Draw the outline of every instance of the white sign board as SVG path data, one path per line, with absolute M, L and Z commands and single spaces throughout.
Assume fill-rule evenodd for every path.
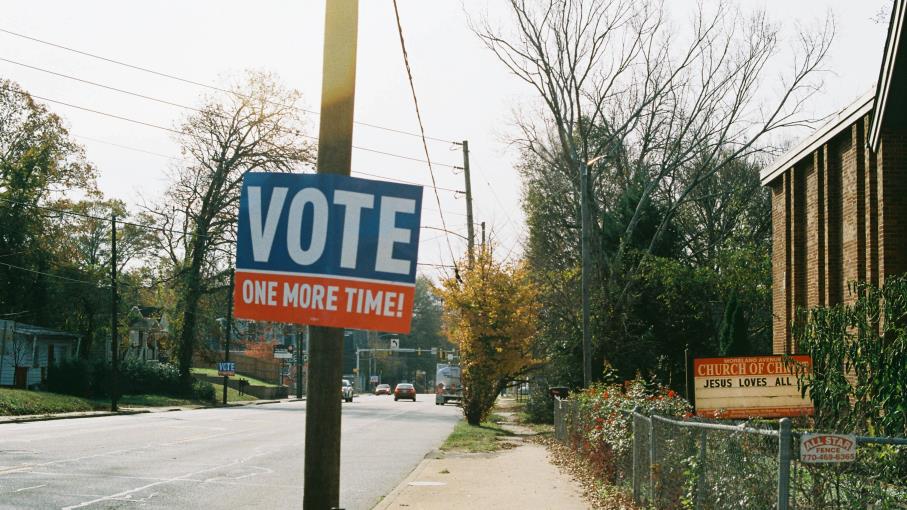
M 392 338 L 390 341 L 390 348 L 393 349 L 399 349 L 399 339 L 397 338 Z
M 810 399 L 804 397 L 798 384 L 797 367 L 801 370 L 811 370 L 811 360 L 809 356 L 794 355 L 787 361 L 781 356 L 702 358 L 694 360 L 695 403 L 697 415 L 712 418 L 716 416 L 727 419 L 745 419 L 759 417 L 809 416 L 813 414 L 813 405 Z
M 817 434 L 808 433 L 800 435 L 800 461 L 804 463 L 830 463 L 853 462 L 856 458 L 856 440 L 854 435 L 828 434 Z
M 377 384 L 379 381 L 379 376 L 373 375 L 374 376 L 370 376 L 370 383 Z

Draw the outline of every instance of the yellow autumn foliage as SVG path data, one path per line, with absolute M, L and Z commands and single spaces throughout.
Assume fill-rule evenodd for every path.
M 497 396 L 507 383 L 524 375 L 541 361 L 534 356 L 538 307 L 537 292 L 523 263 L 508 264 L 495 261 L 491 247 L 487 246 L 477 252 L 472 268 L 461 272 L 461 281 L 451 278 L 444 280 L 440 292 L 444 302 L 444 324 L 449 339 L 459 346 L 462 380 L 464 387 L 464 412 L 469 423 L 478 424 L 487 416 Z

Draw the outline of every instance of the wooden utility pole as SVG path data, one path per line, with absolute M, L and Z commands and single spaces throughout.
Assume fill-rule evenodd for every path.
M 584 163 L 581 172 L 581 242 L 582 264 L 581 286 L 582 298 L 582 327 L 583 375 L 584 387 L 589 387 L 592 381 L 590 314 L 590 295 L 590 281 L 591 266 L 589 244 L 590 225 L 589 210 L 589 185 L 590 163 Z
M 296 354 L 296 363 L 295 367 L 296 381 L 296 399 L 302 399 L 303 364 L 304 354 L 303 352 L 301 336 L 303 335 L 303 328 L 301 328 L 297 325 L 295 325 L 295 336 L 296 344 L 295 348 Z
M 473 211 L 470 170 L 468 140 L 463 140 L 461 145 L 463 150 L 463 166 L 465 182 L 467 225 L 468 257 L 468 261 L 471 269 L 474 262 L 475 235 L 474 228 Z
M 117 277 L 117 256 L 116 233 L 116 217 L 114 214 L 111 218 L 111 329 L 111 376 L 110 385 L 111 411 L 114 412 L 118 411 L 118 375 L 119 369 L 118 334 L 118 300 Z
M 309 364 L 307 375 L 307 389 L 303 510 L 326 510 L 339 507 L 341 401 L 339 392 L 342 376 L 343 329 L 314 326 L 310 328 Z M 326 3 L 321 112 L 317 166 L 317 172 L 350 175 L 355 86 L 358 10 L 358 0 L 332 0 Z
M 234 267 L 230 267 L 230 274 L 227 301 L 227 307 L 226 328 L 224 350 L 224 362 L 229 362 L 232 330 L 233 293 L 235 273 Z M 227 398 L 229 377 L 225 375 L 223 379 L 223 405 L 227 406 Z

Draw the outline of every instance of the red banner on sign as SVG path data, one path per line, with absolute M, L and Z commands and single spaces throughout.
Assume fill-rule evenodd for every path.
M 414 285 L 372 281 L 362 279 L 252 271 L 237 269 L 235 275 L 234 300 L 235 316 L 239 318 L 357 329 L 373 329 L 388 332 L 409 333 L 415 289 Z

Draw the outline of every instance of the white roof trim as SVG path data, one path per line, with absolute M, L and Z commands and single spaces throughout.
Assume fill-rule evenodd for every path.
M 873 89 L 841 111 L 832 119 L 790 150 L 775 160 L 771 165 L 760 172 L 760 180 L 762 185 L 768 184 L 786 170 L 792 167 L 802 159 L 813 152 L 852 124 L 858 119 L 872 110 L 876 90 Z
M 903 1 L 895 1 L 887 38 L 876 98 L 876 114 L 873 119 L 870 130 L 869 143 L 873 151 L 877 151 L 888 96 L 890 92 L 890 86 L 904 21 L 904 14 Z

